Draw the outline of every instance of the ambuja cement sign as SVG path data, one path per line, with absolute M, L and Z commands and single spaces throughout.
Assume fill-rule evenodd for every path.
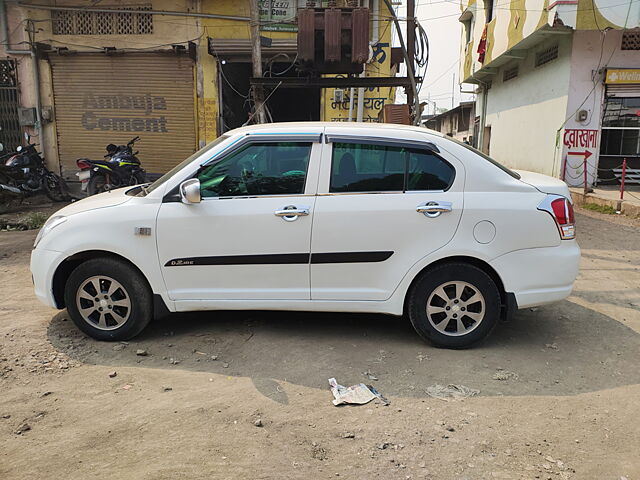
M 96 130 L 105 131 L 138 132 L 158 132 L 163 133 L 168 132 L 166 115 L 167 107 L 167 102 L 164 96 L 154 96 L 148 93 L 143 95 L 100 95 L 86 94 L 83 103 L 82 125 L 85 130 L 92 131 Z

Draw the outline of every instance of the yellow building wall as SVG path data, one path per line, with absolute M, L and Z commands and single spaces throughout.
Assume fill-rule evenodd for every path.
M 105 47 L 141 52 L 162 49 L 169 49 L 172 44 L 183 44 L 191 40 L 199 46 L 207 45 L 197 18 L 154 15 L 153 22 L 153 34 L 111 35 L 65 35 L 53 34 L 50 10 L 28 8 L 7 3 L 11 40 L 14 48 L 29 48 L 25 42 L 29 39 L 24 31 L 27 19 L 33 20 L 36 27 L 35 41 L 56 48 L 65 48 L 78 53 L 99 52 Z M 32 61 L 29 56 L 19 56 L 18 61 L 18 70 L 21 93 L 21 106 L 34 107 L 36 103 Z M 51 122 L 43 122 L 42 128 L 43 138 L 35 140 L 39 145 L 49 166 L 56 170 L 59 163 L 55 120 Z M 50 64 L 46 59 L 39 59 L 40 75 L 40 93 L 43 110 L 54 109 L 53 88 Z M 189 0 L 177 1 L 161 0 L 148 1 L 154 10 L 179 11 L 194 11 L 200 2 Z M 102 5 L 88 0 L 81 1 L 59 0 L 55 2 L 38 2 L 38 4 L 62 7 L 93 7 L 98 8 Z M 106 7 L 115 8 L 131 6 L 130 2 L 119 0 L 111 0 Z M 197 119 L 194 117 L 194 128 L 203 113 L 197 102 Z M 204 55 L 199 55 L 199 60 L 207 60 Z M 35 129 L 26 129 L 35 135 Z M 194 68 L 194 76 L 198 72 Z
M 25 48 L 26 35 L 20 25 L 24 25 L 27 19 L 32 19 L 37 26 L 36 41 L 57 48 L 65 47 L 76 52 L 100 52 L 105 46 L 127 51 L 152 51 L 160 49 L 169 49 L 172 44 L 185 44 L 192 41 L 196 46 L 197 58 L 194 64 L 194 100 L 195 110 L 194 127 L 197 132 L 197 143 L 194 148 L 203 146 L 218 136 L 218 119 L 220 114 L 218 81 L 219 76 L 217 59 L 208 53 L 208 37 L 250 39 L 249 22 L 244 20 L 158 15 L 153 15 L 153 33 L 141 35 L 54 35 L 52 30 L 51 11 L 9 4 L 9 27 L 14 48 Z M 144 4 L 149 4 L 154 11 L 174 11 L 249 17 L 249 2 L 233 0 L 149 0 Z M 391 31 L 393 27 L 388 15 L 383 11 L 384 3 L 380 1 L 379 34 L 379 45 L 373 49 L 371 61 L 366 67 L 366 76 L 391 76 Z M 364 121 L 377 121 L 378 115 L 385 104 L 394 103 L 395 88 L 369 88 L 364 91 Z M 325 89 L 321 96 L 321 120 L 344 121 L 348 119 L 348 110 L 350 90 L 346 88 L 344 102 L 335 102 L 335 89 Z M 19 57 L 19 74 L 22 92 L 22 106 L 35 106 L 35 87 L 33 83 L 31 59 L 28 55 Z M 43 124 L 43 138 L 41 147 L 50 166 L 58 165 L 58 149 L 55 121 Z M 50 66 L 47 60 L 41 59 L 39 63 L 41 73 L 40 90 L 43 107 L 53 109 L 53 90 Z M 40 5 L 98 8 L 102 5 L 90 0 L 60 0 L 47 2 L 43 0 Z M 296 38 L 296 32 L 262 30 L 260 35 L 271 38 Z M 110 0 L 106 8 L 128 7 L 131 3 L 121 0 Z M 356 88 L 352 119 L 356 118 L 358 89 Z M 373 17 L 370 32 L 374 31 Z

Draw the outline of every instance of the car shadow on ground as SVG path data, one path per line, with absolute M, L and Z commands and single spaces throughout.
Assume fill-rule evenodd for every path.
M 47 334 L 53 345 L 74 359 L 85 363 L 115 367 L 129 366 L 200 371 L 251 378 L 259 392 L 285 404 L 287 396 L 277 382 L 283 381 L 315 388 L 327 389 L 327 379 L 335 376 L 344 386 L 361 382 L 370 383 L 388 396 L 424 397 L 426 387 L 435 384 L 458 384 L 480 390 L 480 395 L 571 395 L 625 385 L 640 383 L 640 335 L 616 320 L 568 301 L 556 305 L 520 311 L 510 323 L 501 323 L 488 340 L 472 349 L 457 351 L 435 348 L 423 342 L 406 319 L 382 315 L 287 312 L 208 312 L 174 315 L 152 323 L 141 335 L 125 344 L 94 341 L 79 332 L 63 311 L 52 318 Z M 136 355 L 138 348 L 147 351 L 147 356 Z

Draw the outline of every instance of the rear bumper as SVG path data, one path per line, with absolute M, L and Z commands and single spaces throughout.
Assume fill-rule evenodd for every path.
M 515 251 L 501 256 L 490 262 L 492 266 L 499 274 L 504 284 L 505 290 L 514 293 L 518 308 L 524 308 L 556 302 L 569 296 L 578 273 L 580 258 L 580 249 L 575 240 L 563 240 L 560 245 L 555 247 L 528 249 Z

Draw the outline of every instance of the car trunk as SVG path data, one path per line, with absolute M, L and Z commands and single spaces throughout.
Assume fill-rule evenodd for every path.
M 567 184 L 563 181 L 546 175 L 528 171 L 520 170 L 514 170 L 521 176 L 520 181 L 532 186 L 543 193 L 554 194 L 565 196 L 571 200 L 571 196 Z

